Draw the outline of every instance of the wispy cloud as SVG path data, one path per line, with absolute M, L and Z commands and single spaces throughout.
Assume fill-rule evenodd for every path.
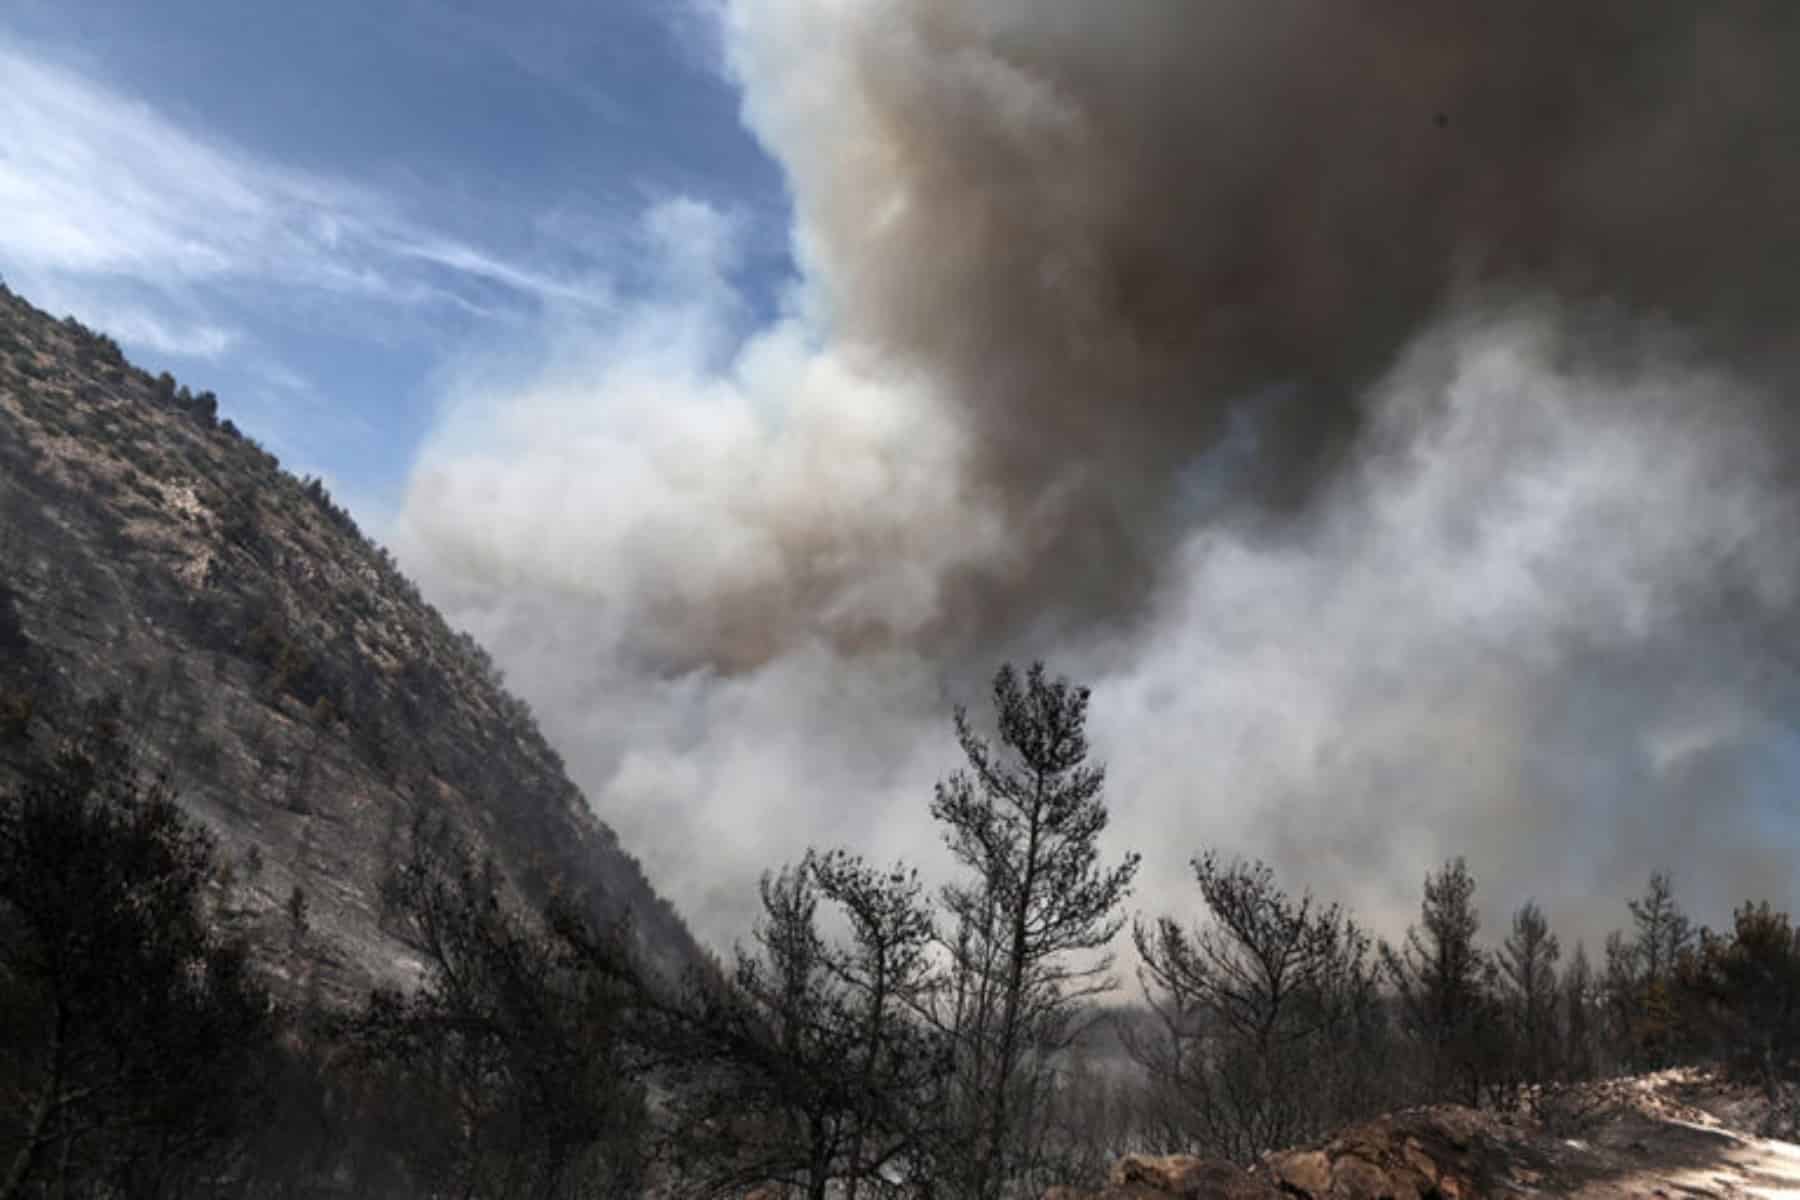
M 0 127 L 8 131 L 0 150 L 0 272 L 84 302 L 83 316 L 132 342 L 168 353 L 205 357 L 221 354 L 237 340 L 224 319 L 204 319 L 185 329 L 124 306 L 120 290 L 149 288 L 192 305 L 205 290 L 268 281 L 291 293 L 309 290 L 392 307 L 446 306 L 480 317 L 549 304 L 587 306 L 607 303 L 605 290 L 533 263 L 512 262 L 494 251 L 449 237 L 413 216 L 402 202 L 348 181 L 288 167 L 183 127 L 142 102 L 0 38 Z
M 499 284 L 518 292 L 553 300 L 569 301 L 588 306 L 602 307 L 610 303 L 611 293 L 604 283 L 585 280 L 567 280 L 501 260 L 468 245 L 436 238 L 415 242 L 395 238 L 387 242 L 385 249 L 398 257 L 414 259 L 448 269 L 453 272 Z
M 207 360 L 216 359 L 239 343 L 241 335 L 235 330 L 210 323 L 188 324 L 171 324 L 144 310 L 99 308 L 83 305 L 90 323 L 106 330 L 124 342 L 145 346 L 168 355 Z
M 264 362 L 256 364 L 254 372 L 262 381 L 279 390 L 296 396 L 308 398 L 316 397 L 317 393 L 310 381 L 298 373 L 278 363 Z
M 233 323 L 194 314 L 191 304 L 172 300 L 159 304 L 148 304 L 137 289 L 81 278 L 46 276 L 37 272 L 9 273 L 7 277 L 39 306 L 56 314 L 75 314 L 89 326 L 104 330 L 124 344 L 170 357 L 213 362 L 247 345 L 247 335 Z

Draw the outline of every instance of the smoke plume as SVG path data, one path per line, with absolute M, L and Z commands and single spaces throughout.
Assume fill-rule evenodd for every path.
M 562 328 L 529 372 L 491 364 L 460 377 L 415 472 L 402 527 L 406 557 L 448 609 L 492 645 L 595 801 L 704 933 L 737 933 L 755 873 L 819 841 L 932 860 L 926 789 L 953 762 L 946 719 L 1003 657 L 1033 654 L 1092 683 L 1121 843 L 1146 850 L 1145 907 L 1187 907 L 1184 858 L 1204 843 L 1255 854 L 1384 920 L 1404 919 L 1426 866 L 1465 852 L 1497 908 L 1536 894 L 1552 912 L 1597 930 L 1653 864 L 1673 866 L 1705 917 L 1752 892 L 1789 900 L 1797 742 L 1790 644 L 1796 585 L 1792 307 L 1800 297 L 1800 157 L 1781 152 L 1800 129 L 1800 12 L 1776 3 L 1305 3 L 1274 0 L 733 0 L 719 14 L 749 125 L 788 172 L 796 277 L 780 313 L 759 323 L 734 285 L 743 230 L 703 203 L 670 200 L 646 215 L 641 252 L 656 288 L 601 327 Z

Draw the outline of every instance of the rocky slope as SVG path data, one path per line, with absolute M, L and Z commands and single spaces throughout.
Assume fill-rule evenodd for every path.
M 605 909 L 630 909 L 641 945 L 668 963 L 697 954 L 684 927 L 573 786 L 524 705 L 504 691 L 487 655 L 449 627 L 316 481 L 301 481 L 216 412 L 216 401 L 131 367 L 110 339 L 43 313 L 0 286 L 0 786 L 76 728 L 83 704 L 116 693 L 143 759 L 167 771 L 187 806 L 215 831 L 237 875 L 220 913 L 251 932 L 262 963 L 282 988 L 311 990 L 331 1004 L 352 1001 L 371 983 L 406 979 L 416 960 L 381 927 L 377 881 L 420 813 L 443 817 L 497 862 L 516 888 L 540 898 L 555 886 L 593 894 Z
M 1624 1200 L 1629 1197 L 1766 1198 L 1800 1195 L 1800 1145 L 1766 1136 L 1768 1104 L 1753 1090 L 1724 1083 L 1703 1072 L 1684 1069 L 1568 1089 L 1538 1106 L 1538 1111 L 1504 1115 L 1451 1106 L 1412 1110 L 1351 1127 L 1319 1146 L 1270 1153 L 1252 1170 L 1196 1158 L 1131 1156 L 1116 1164 L 1109 1187 L 1093 1194 L 1055 1188 L 1044 1200 L 1153 1200 L 1175 1197 L 1257 1200 L 1476 1200 L 1487 1197 L 1563 1196 L 1595 1200 Z

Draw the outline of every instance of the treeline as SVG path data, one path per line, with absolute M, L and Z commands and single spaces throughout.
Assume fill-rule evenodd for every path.
M 1524 1108 L 1549 1121 L 1578 1122 L 1590 1097 L 1569 1085 L 1691 1062 L 1714 1065 L 1784 1096 L 1800 1070 L 1800 941 L 1787 916 L 1766 904 L 1745 904 L 1723 934 L 1693 926 L 1677 905 L 1669 875 L 1654 871 L 1642 896 L 1627 903 L 1632 929 L 1608 936 L 1598 970 L 1579 942 L 1569 955 L 1534 901 L 1519 906 L 1496 946 L 1481 943 L 1473 877 L 1461 858 L 1426 876 L 1419 920 L 1397 945 L 1374 940 L 1340 909 L 1282 891 L 1267 867 L 1202 856 L 1194 861 L 1205 921 L 1191 932 L 1168 918 L 1135 926 L 1146 996 L 1154 1019 L 1131 1028 L 1125 1038 L 1149 1085 L 1134 1096 L 1137 1134 L 1160 1148 L 1194 1147 L 1247 1163 L 1269 1148 L 1314 1140 L 1345 1121 L 1412 1104 L 1445 1101 L 1504 1110 Z
M 275 1002 L 214 918 L 226 865 L 158 783 L 138 778 L 121 729 L 101 710 L 92 731 L 0 801 L 0 1197 L 387 1196 L 529 1197 L 779 1195 L 997 1200 L 1090 1181 L 1123 1151 L 1196 1151 L 1244 1160 L 1372 1113 L 1427 1100 L 1534 1109 L 1551 1120 L 1572 1082 L 1685 1061 L 1715 1062 L 1776 1087 L 1794 1075 L 1800 1042 L 1800 945 L 1785 913 L 1746 904 L 1725 933 L 1696 928 L 1679 909 L 1669 876 L 1657 872 L 1595 965 L 1578 944 L 1568 954 L 1536 904 L 1522 904 L 1495 946 L 1482 940 L 1473 877 L 1460 859 L 1427 875 L 1418 922 L 1396 944 L 1381 942 L 1341 908 L 1284 887 L 1268 866 L 1203 852 L 1194 861 L 1196 913 L 1133 923 L 1142 1002 L 1122 1009 L 1108 949 L 1122 933 L 1137 857 L 1104 858 L 1104 771 L 1088 758 L 1086 691 L 1035 668 L 996 676 L 991 738 L 959 710 L 954 724 L 966 766 L 940 783 L 929 803 L 958 872 L 934 891 L 906 864 L 875 864 L 841 851 L 813 852 L 764 876 L 753 937 L 732 956 L 676 979 L 643 961 L 628 928 L 597 924 L 589 898 L 561 894 L 540 911 L 426 812 L 382 893 L 387 920 L 417 958 L 417 986 L 377 992 L 352 1013 Z M 307 938 L 305 896 L 288 905 L 294 939 Z

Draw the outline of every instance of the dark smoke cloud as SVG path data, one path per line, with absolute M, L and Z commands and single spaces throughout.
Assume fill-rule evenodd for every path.
M 560 329 L 555 354 L 528 375 L 473 368 L 454 380 L 442 427 L 420 459 L 402 526 L 407 558 L 441 601 L 489 642 L 561 744 L 595 802 L 706 932 L 737 932 L 756 872 L 818 840 L 931 860 L 924 794 L 950 761 L 944 718 L 1004 656 L 1038 654 L 1094 682 L 1124 843 L 1147 849 L 1146 906 L 1186 904 L 1182 860 L 1203 842 L 1260 854 L 1391 921 L 1405 918 L 1424 868 L 1459 851 L 1579 924 L 1659 861 L 1782 897 L 1796 834 L 1783 801 L 1800 775 L 1792 665 L 1770 651 L 1790 640 L 1796 578 L 1792 323 L 1800 258 L 1800 10 L 1778 3 L 1310 3 L 1252 0 L 732 0 L 722 26 L 750 125 L 789 172 L 798 280 L 782 313 L 746 336 L 732 272 L 741 230 L 706 205 L 672 200 L 647 214 L 641 251 L 661 291 L 602 326 Z
M 1800 223 L 1800 156 L 1781 152 L 1800 131 L 1791 63 L 1800 52 L 1800 22 L 1791 6 L 1652 2 L 1449 4 L 1156 0 L 1100 5 L 1083 0 L 924 0 L 898 4 L 751 3 L 740 8 L 742 58 L 753 115 L 792 170 L 800 219 L 829 288 L 837 334 L 881 362 L 930 375 L 973 440 L 967 488 L 1018 525 L 1045 531 L 1018 560 L 962 578 L 942 619 L 952 634 L 1014 628 L 1022 598 L 1049 595 L 1100 616 L 1142 596 L 1171 534 L 1171 479 L 1220 439 L 1245 396 L 1282 389 L 1263 409 L 1258 454 L 1237 495 L 1286 508 L 1303 504 L 1355 440 L 1364 390 L 1440 305 L 1493 283 L 1603 301 L 1668 320 L 1732 353 L 1762 356 L 1788 337 Z M 822 84 L 815 49 L 823 44 L 843 55 Z

